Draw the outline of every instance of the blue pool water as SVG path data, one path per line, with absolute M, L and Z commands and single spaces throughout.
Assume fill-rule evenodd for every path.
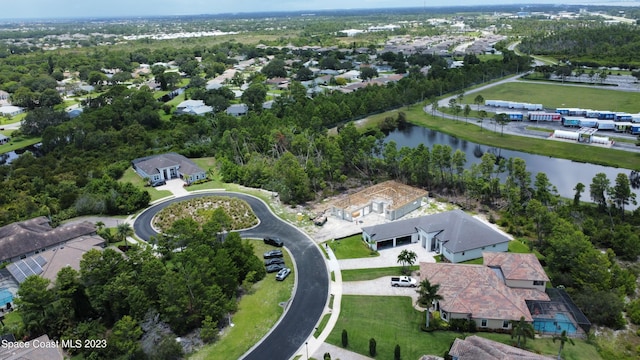
M 545 318 L 535 318 L 533 324 L 534 328 L 537 332 L 550 333 L 560 333 L 564 330 L 566 330 L 567 334 L 575 334 L 577 331 L 576 327 L 568 316 L 562 313 L 556 313 L 553 319 Z

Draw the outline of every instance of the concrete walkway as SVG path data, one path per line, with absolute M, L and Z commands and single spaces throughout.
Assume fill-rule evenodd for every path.
M 190 193 L 184 188 L 184 181 L 181 179 L 173 179 L 166 181 L 166 183 L 167 184 L 156 187 L 157 190 L 167 190 L 171 192 L 176 198 L 179 197 L 186 195 Z

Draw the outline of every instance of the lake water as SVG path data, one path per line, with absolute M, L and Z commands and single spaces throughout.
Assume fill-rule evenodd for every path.
M 455 151 L 459 149 L 466 153 L 467 167 L 474 163 L 480 163 L 482 155 L 487 151 L 506 158 L 515 157 L 522 158 L 526 163 L 527 169 L 532 175 L 532 185 L 535 175 L 539 172 L 544 172 L 561 196 L 572 199 L 575 193 L 573 189 L 579 181 L 587 187 L 582 195 L 582 201 L 590 201 L 589 188 L 593 178 L 598 173 L 605 173 L 613 186 L 618 173 L 630 174 L 631 170 L 576 162 L 569 160 L 531 154 L 517 151 L 507 150 L 485 145 L 481 145 L 456 138 L 452 136 L 419 126 L 408 125 L 404 129 L 391 131 L 386 138 L 385 143 L 392 140 L 397 143 L 398 147 L 407 146 L 412 148 L 416 147 L 421 143 L 430 148 L 435 144 L 449 145 Z M 640 189 L 635 189 L 636 199 L 640 202 Z M 637 207 L 629 204 L 627 209 L 634 209 Z M 635 156 L 635 153 L 629 153 L 629 156 Z

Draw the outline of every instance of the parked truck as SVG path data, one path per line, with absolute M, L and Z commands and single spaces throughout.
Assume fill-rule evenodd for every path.
M 391 277 L 391 286 L 396 287 L 416 287 L 418 282 L 414 279 L 408 276 L 400 276 L 398 277 Z

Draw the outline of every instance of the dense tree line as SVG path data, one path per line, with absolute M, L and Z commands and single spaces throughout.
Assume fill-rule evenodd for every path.
M 520 51 L 529 54 L 539 54 L 550 55 L 560 59 L 569 60 L 574 65 L 578 66 L 583 65 L 596 67 L 601 66 L 616 66 L 622 68 L 636 68 L 639 64 L 636 56 L 640 43 L 640 30 L 634 26 L 622 24 L 617 25 L 593 26 L 585 26 L 559 30 L 560 31 L 533 34 L 523 39 L 519 46 Z
M 265 276 L 265 270 L 261 260 L 255 256 L 250 242 L 242 241 L 237 233 L 229 233 L 223 242 L 218 237 L 219 226 L 217 219 L 204 223 L 202 231 L 192 219 L 180 221 L 166 233 L 173 239 L 182 238 L 188 241 L 188 247 L 173 247 L 160 238 L 164 255 L 160 258 L 151 251 L 135 248 L 124 255 L 111 249 L 102 251 L 92 250 L 84 255 L 78 272 L 69 267 L 63 268 L 53 283 L 38 276 L 32 276 L 20 285 L 16 302 L 25 326 L 25 335 L 32 337 L 46 334 L 55 339 L 106 339 L 106 347 L 73 349 L 72 353 L 82 353 L 86 359 L 118 359 L 145 358 L 139 341 L 142 334 L 140 323 L 159 314 L 161 320 L 169 324 L 174 334 L 181 335 L 198 328 L 216 333 L 221 320 L 236 309 L 236 297 Z M 156 350 L 147 354 L 152 359 L 176 357 L 161 357 L 160 351 L 180 356 L 182 349 L 156 343 Z M 174 335 L 171 339 L 175 345 Z

